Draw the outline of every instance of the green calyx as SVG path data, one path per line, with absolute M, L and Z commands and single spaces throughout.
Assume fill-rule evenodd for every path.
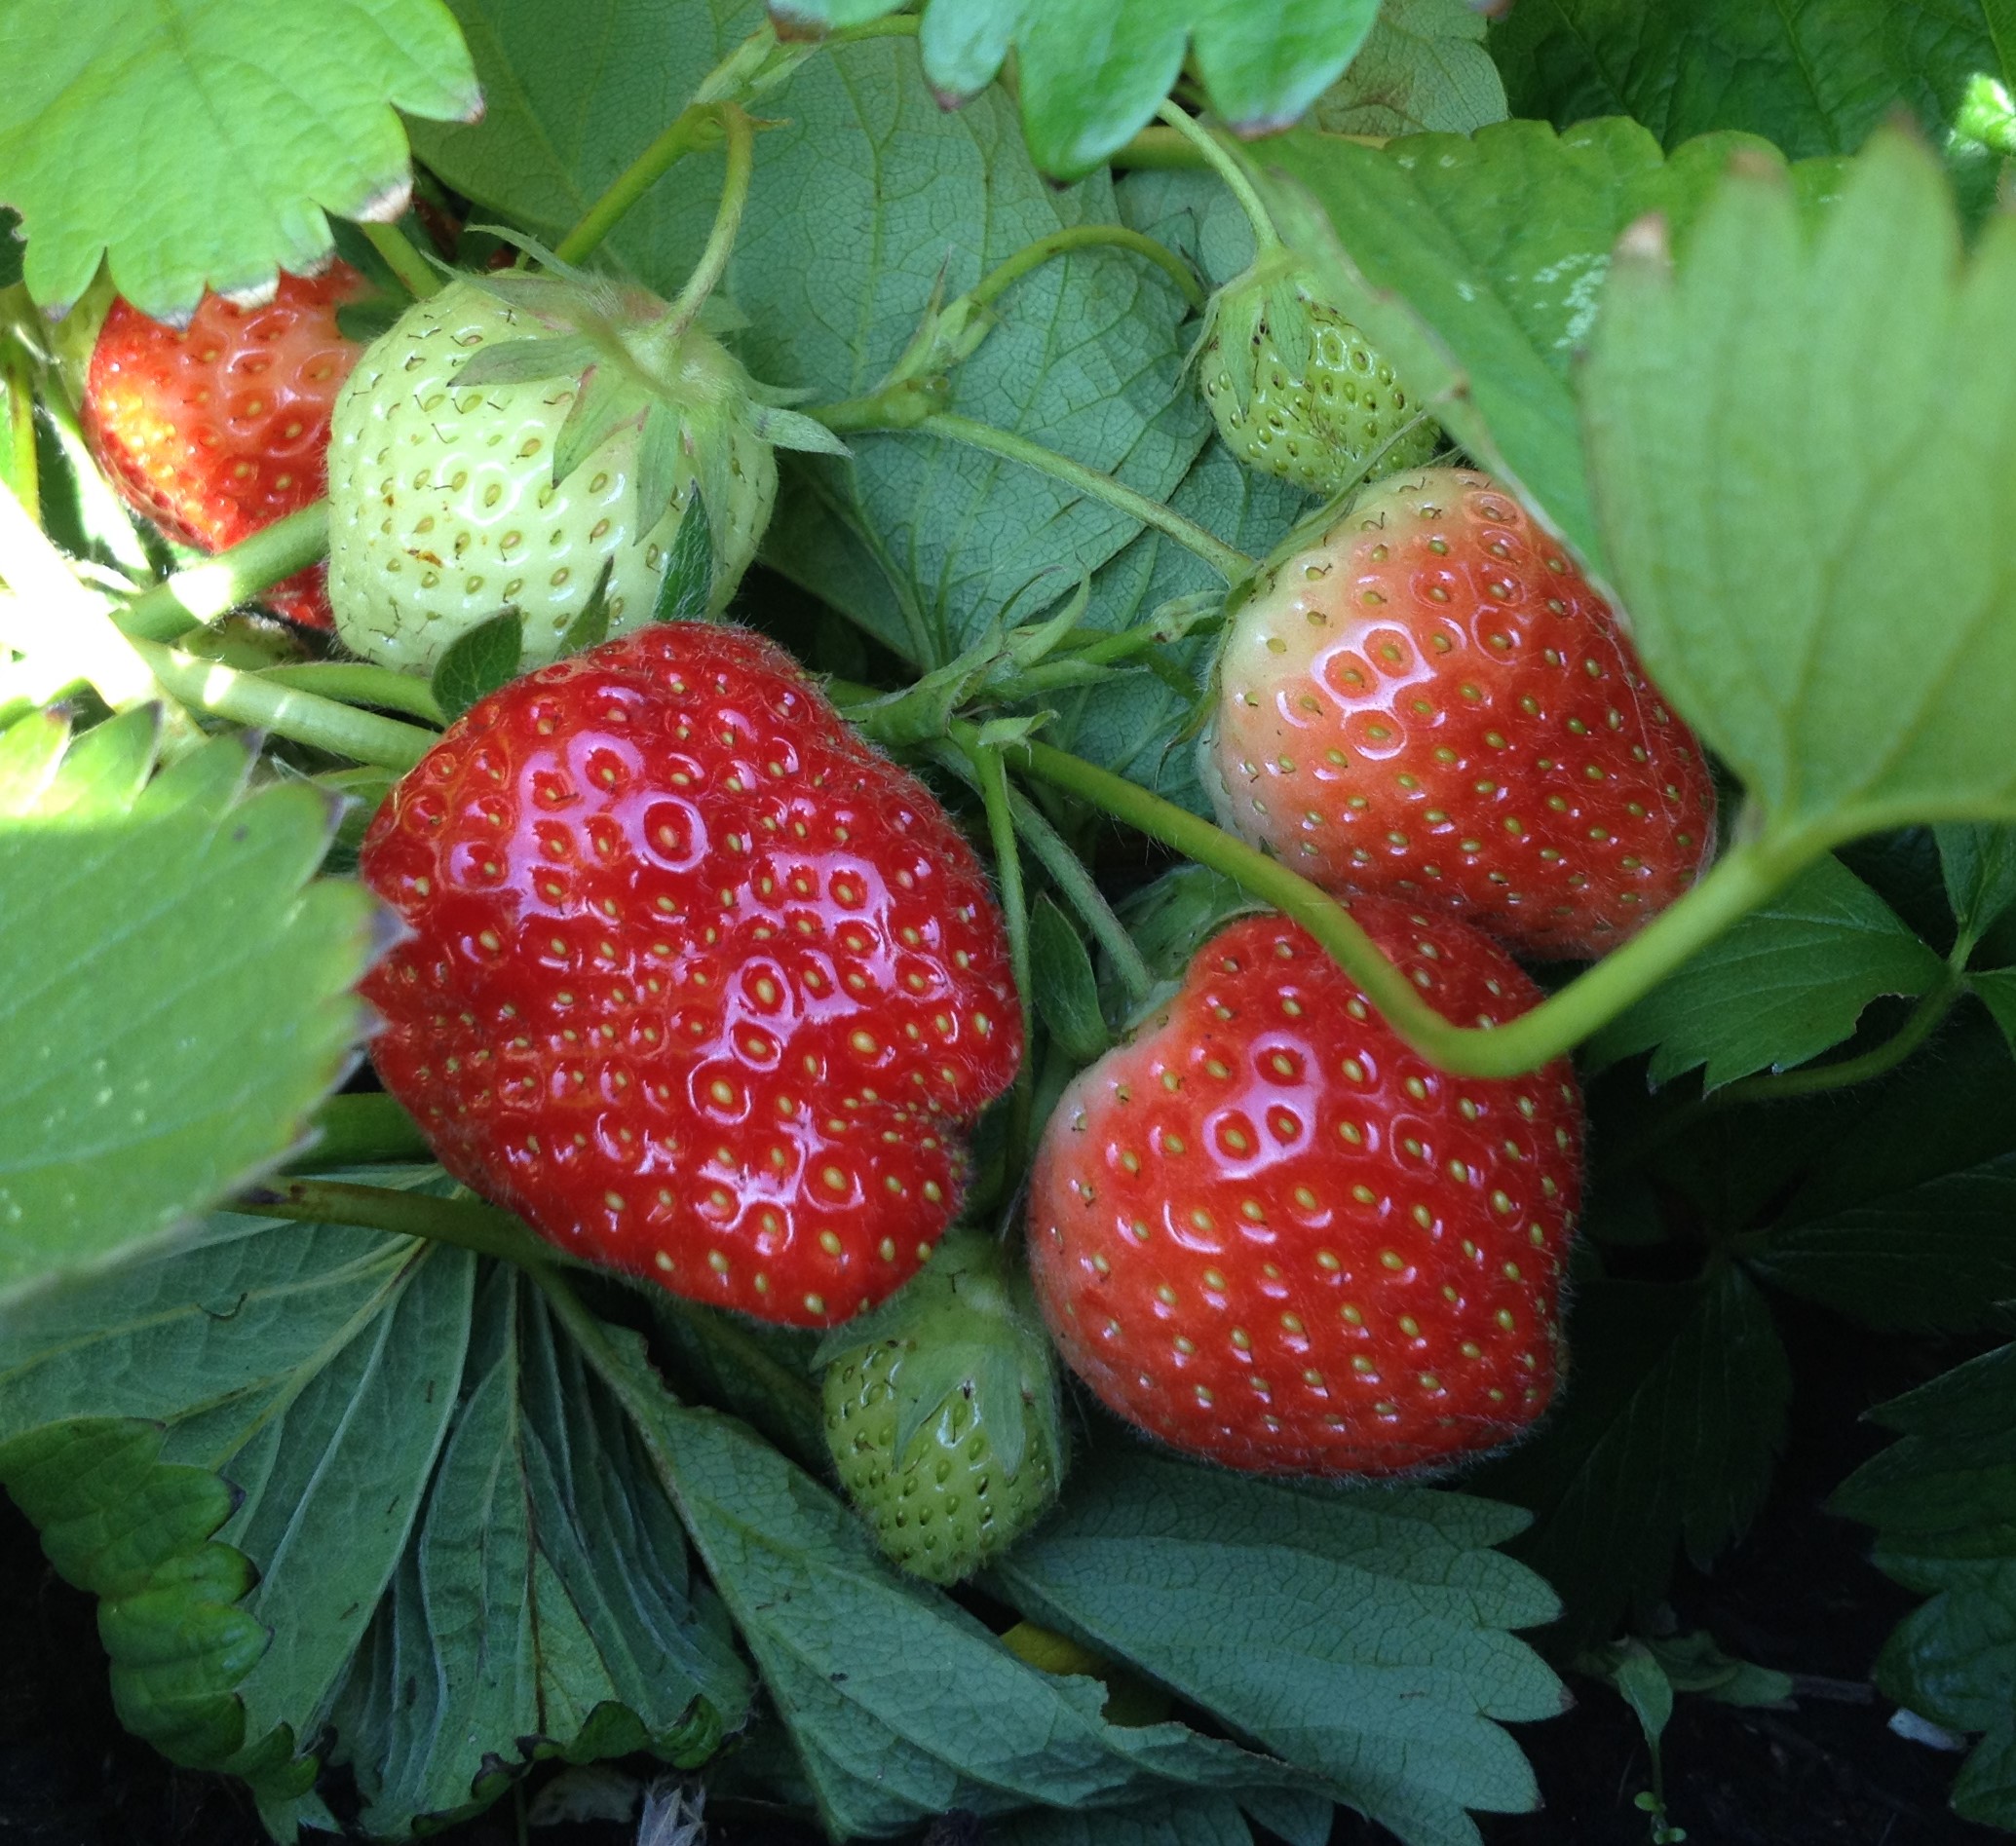
M 1066 1465 L 1054 1364 L 1022 1277 L 1011 1276 L 997 1245 L 978 1233 L 955 1232 L 924 1274 L 885 1306 L 836 1332 L 821 1350 L 828 1362 L 823 1396 L 827 1443 L 840 1480 L 888 1557 L 902 1568 L 933 1582 L 956 1583 L 1008 1547 L 1053 1501 Z

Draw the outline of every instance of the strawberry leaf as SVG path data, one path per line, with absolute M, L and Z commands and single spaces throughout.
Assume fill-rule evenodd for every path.
M 570 656 L 599 645 L 608 637 L 609 622 L 608 586 L 613 571 L 614 559 L 605 559 L 590 597 L 568 627 L 560 651 L 562 657 Z
M 1383 0 L 1377 23 L 1343 77 L 1318 98 L 1310 113 L 1312 125 L 1330 132 L 1388 136 L 1424 132 L 1469 132 L 1507 117 L 1505 91 L 1485 43 L 1486 20 L 1466 0 Z
M 1841 198 L 1809 235 L 1783 174 L 1749 166 L 1726 179 L 1676 267 L 1652 230 L 1629 240 L 1611 279 L 1585 376 L 1586 421 L 1607 553 L 1649 673 L 1738 774 L 1776 837 L 1806 846 L 1912 821 L 2016 816 L 2016 760 L 2007 748 L 2007 712 L 2016 688 L 2016 373 L 2002 359 L 2016 342 L 2016 223 L 1995 221 L 1963 263 L 1952 198 L 1931 155 L 1904 134 L 1886 131 L 1855 164 Z
M 1364 328 L 1431 411 L 1480 462 L 1518 484 L 1584 559 L 1601 562 L 1571 370 L 1588 336 L 1617 237 L 1640 215 L 1660 211 L 1683 240 L 1735 152 L 1767 162 L 1779 158 L 1762 142 L 1736 135 L 1706 136 L 1665 156 L 1653 136 L 1632 121 L 1589 122 L 1558 134 L 1539 123 L 1516 121 L 1483 129 L 1473 136 L 1414 136 L 1375 149 L 1302 130 L 1255 151 L 1268 170 L 1294 183 L 1269 190 L 1285 237 L 1311 263 L 1350 318 Z M 1837 169 L 1823 161 L 1798 169 L 1794 181 L 1802 198 L 1821 196 Z
M 677 622 L 703 619 L 711 599 L 714 565 L 714 551 L 706 507 L 700 486 L 696 483 L 676 529 L 666 572 L 661 581 L 654 621 Z
M 1974 1168 L 1935 1178 L 1918 1187 L 1813 1219 L 1796 1219 L 1744 1240 L 1743 1250 L 1752 1270 L 1765 1279 L 1881 1331 L 1962 1331 L 1989 1323 L 1997 1303 L 2016 1300 L 2016 1155 L 2004 1155 Z
M 1056 1043 L 1076 1064 L 1086 1064 L 1099 1057 L 1111 1041 L 1101 1015 L 1096 979 L 1084 944 L 1074 925 L 1047 895 L 1039 897 L 1031 911 L 1031 972 L 1036 1005 Z
M 1606 1640 L 1628 1613 L 1648 1611 L 1662 1597 L 1679 1544 L 1703 1567 L 1747 1526 L 1764 1496 L 1784 1433 L 1792 1378 L 1783 1346 L 1757 1287 L 1737 1268 L 1726 1267 L 1697 1283 L 1681 1286 L 1585 1280 L 1572 1298 L 1569 1328 L 1575 1384 L 1534 1441 L 1474 1476 L 1474 1487 L 1534 1509 L 1537 1524 L 1512 1550 L 1555 1585 L 1566 1604 L 1559 1637 L 1565 1648 Z
M 1936 830 L 1943 881 L 1959 935 L 1969 949 L 2016 904 L 2016 828 L 1954 823 Z
M 244 1775 L 279 1837 L 302 1823 L 333 1825 L 310 1790 L 320 1759 L 350 1763 L 363 1803 L 362 1830 L 382 1838 L 486 1801 L 535 1750 L 587 1757 L 649 1747 L 690 1765 L 743 1714 L 748 1686 L 716 1602 L 693 1582 L 679 1527 L 608 1395 L 517 1272 L 448 1248 L 349 1227 L 214 1216 L 200 1246 L 68 1291 L 0 1336 L 0 1479 L 39 1523 L 57 1567 L 99 1597 L 123 1716 L 180 1759 Z
M 1650 1077 L 1657 1085 L 1701 1065 L 1704 1088 L 1711 1090 L 1760 1070 L 1799 1065 L 1851 1036 L 1865 1007 L 1882 995 L 1920 996 L 1941 976 L 1943 961 L 1905 926 L 1883 901 L 1835 858 L 1824 858 L 1691 960 L 1677 974 L 1596 1035 L 1586 1051 L 1594 1069 L 1655 1046 Z
M 1647 9 L 1635 0 L 1528 0 L 1492 30 L 1491 44 L 1517 114 L 1569 124 L 1593 115 L 1629 114 L 1643 122 L 1669 146 L 1711 129 L 1736 128 L 1767 136 L 1794 155 L 1853 152 L 1901 103 L 1929 131 L 1951 124 L 1975 72 L 2009 75 L 1993 5 L 1952 6 L 1918 0 L 1813 0 L 1796 8 L 1759 7 L 1746 0 L 1697 0 L 1684 9 Z
M 444 652 L 431 678 L 431 692 L 444 718 L 452 722 L 483 697 L 505 685 L 517 675 L 523 648 L 523 622 L 517 610 L 508 608 L 460 634 Z
M 1556 1714 L 1566 1693 L 1539 1657 L 1505 1631 L 1545 1622 L 1556 1612 L 1551 1594 L 1528 1571 L 1488 1550 L 1526 1523 L 1517 1511 L 1452 1493 L 1402 1489 L 1315 1490 L 1206 1471 L 1109 1437 L 1081 1466 L 1058 1511 L 995 1568 L 1001 1591 L 1028 1617 L 1134 1667 L 1237 1731 L 1268 1745 L 1412 1846 L 1476 1839 L 1464 1809 L 1526 1812 L 1539 1800 L 1530 1768 L 1498 1722 Z
M 407 143 L 395 108 L 436 119 L 471 119 L 482 102 L 462 38 L 439 0 L 368 0 L 342 8 L 276 11 L 254 0 L 105 0 L 82 11 L 59 0 L 19 0 L 0 28 L 0 64 L 10 75 L 0 101 L 0 196 L 19 208 L 26 245 L 25 279 L 38 303 L 60 310 L 78 299 L 108 252 L 115 285 L 141 310 L 162 319 L 186 319 L 207 286 L 222 291 L 271 289 L 278 269 L 313 273 L 332 254 L 327 213 L 373 220 L 399 216 L 411 186 Z M 167 174 L 174 183 L 136 185 L 137 176 Z
M 2012 1050 L 2016 1052 L 2016 968 L 2001 968 L 1970 976 L 1970 985 L 2001 1029 Z
M 1874 1561 L 1888 1576 L 1929 1599 L 1893 1631 L 1878 1663 L 1877 1677 L 1885 1692 L 1918 1713 L 1957 1731 L 1985 1734 L 1956 1780 L 1952 1805 L 1968 1819 L 2002 1827 L 2016 1827 L 2016 1722 L 2008 1696 L 2008 1658 L 2016 1621 L 2016 1346 L 2002 1346 L 1869 1413 L 1900 1439 L 1858 1469 L 1835 1493 L 1831 1509 L 1878 1528 Z
M 236 740 L 212 741 L 155 775 L 156 717 L 143 710 L 70 738 L 60 720 L 33 715 L 0 735 L 0 937 L 9 943 L 9 976 L 0 998 L 0 1300 L 167 1239 L 214 1201 L 280 1159 L 300 1135 L 312 1109 L 347 1071 L 363 1033 L 363 1012 L 350 992 L 382 939 L 376 904 L 357 885 L 314 879 L 336 820 L 330 802 L 303 781 L 247 788 L 251 758 Z

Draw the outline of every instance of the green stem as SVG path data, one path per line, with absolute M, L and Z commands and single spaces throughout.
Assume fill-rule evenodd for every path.
M 671 305 L 670 322 L 681 329 L 691 323 L 725 274 L 748 197 L 753 165 L 753 126 L 746 112 L 730 102 L 719 110 L 726 137 L 726 168 L 717 213 L 705 246 L 685 285 Z
M 937 435 L 1025 465 L 1166 535 L 1210 565 L 1230 584 L 1240 582 L 1256 569 L 1254 560 L 1163 504 L 1142 494 L 1114 478 L 1016 434 L 969 418 L 942 412 L 925 417 L 916 427 L 922 433 Z
M 314 693 L 337 701 L 402 712 L 439 729 L 446 721 L 427 682 L 415 676 L 372 663 L 357 661 L 312 661 L 262 668 L 257 677 L 272 684 Z
M 1562 1056 L 1662 981 L 1701 947 L 1764 901 L 1826 849 L 1826 840 L 1748 838 L 1732 848 L 1693 889 L 1636 935 L 1530 1012 L 1492 1028 L 1458 1028 L 1433 1009 L 1385 957 L 1337 900 L 1219 828 L 1119 776 L 1038 741 L 1004 747 L 1020 771 L 1070 793 L 1233 880 L 1250 894 L 1297 922 L 1350 973 L 1398 1035 L 1428 1060 L 1454 1074 L 1492 1077 L 1521 1075 Z M 953 738 L 964 745 L 972 727 L 954 724 Z
M 325 1101 L 311 1122 L 312 1146 L 289 1163 L 295 1170 L 310 1171 L 432 1159 L 432 1151 L 413 1119 L 391 1096 L 379 1092 L 336 1096 Z
M 442 1198 L 433 1194 L 335 1181 L 305 1179 L 285 1180 L 247 1191 L 229 1208 L 247 1216 L 348 1224 L 451 1245 L 540 1272 L 552 1263 L 574 1263 L 578 1261 L 539 1238 L 513 1216 L 479 1201 Z
M 1852 1086 L 1883 1076 L 1903 1063 L 1928 1040 L 1968 987 L 1963 976 L 1949 966 L 1921 998 L 1894 1035 L 1864 1053 L 1833 1063 L 1755 1075 L 1727 1085 L 1703 1100 L 1706 1107 L 1717 1109 L 1743 1103 L 1790 1100 Z
M 1028 245 L 995 268 L 970 290 L 967 298 L 978 307 L 987 307 L 1023 277 L 1054 257 L 1076 249 L 1106 246 L 1131 251 L 1149 260 L 1170 277 L 1193 310 L 1202 310 L 1208 297 L 1189 264 L 1161 243 L 1140 232 L 1119 225 L 1086 224 L 1063 228 Z
M 1021 1014 L 1024 1052 L 1018 1064 L 1011 1100 L 1003 1167 L 1009 1176 L 1022 1172 L 1033 1104 L 1035 1019 L 1026 897 L 1010 807 L 1008 785 L 1000 748 L 977 741 L 966 750 L 977 775 L 987 818 Z
M 237 724 L 253 727 L 353 761 L 399 771 L 410 769 L 438 739 L 436 733 L 275 683 L 264 674 L 246 673 L 147 640 L 133 639 L 131 644 L 160 686 L 179 699 Z
M 1137 1003 L 1148 997 L 1154 980 L 1134 941 L 1112 910 L 1086 867 L 1036 806 L 1010 782 L 1008 789 L 1009 813 L 1018 839 L 1033 854 L 1109 959 L 1130 1000 Z M 966 754 L 946 742 L 930 751 L 934 762 L 971 783 L 977 779 Z
M 672 166 L 690 154 L 716 142 L 720 130 L 720 110 L 715 104 L 695 102 L 686 107 L 605 191 L 556 247 L 555 254 L 569 264 L 578 264 L 598 247 L 615 226 Z
M 1211 165 L 1198 152 L 1188 136 L 1169 127 L 1149 127 L 1141 130 L 1111 157 L 1109 164 L 1116 169 L 1134 170 L 1204 170 Z
M 396 224 L 365 222 L 359 227 L 405 288 L 417 299 L 426 299 L 438 292 L 444 283 L 442 278 Z
M 1281 242 L 1266 207 L 1240 166 L 1205 127 L 1172 101 L 1166 101 L 1157 110 L 1160 120 L 1190 141 L 1198 153 L 1227 185 L 1249 219 L 1260 254 L 1279 246 Z
M 7 390 L 10 437 L 10 469 L 14 489 L 25 514 L 39 526 L 40 522 L 39 462 L 35 423 L 36 407 L 32 375 L 26 355 L 13 341 L 7 342 L 4 366 L 0 366 L 0 381 Z
M 171 641 L 197 623 L 210 621 L 327 555 L 327 502 L 320 501 L 277 521 L 224 551 L 172 575 L 114 614 L 119 625 L 129 635 L 152 641 Z

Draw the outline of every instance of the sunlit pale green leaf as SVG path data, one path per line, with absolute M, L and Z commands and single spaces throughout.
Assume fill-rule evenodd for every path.
M 0 1300 L 164 1238 L 286 1151 L 300 1137 L 310 1111 L 349 1067 L 362 1036 L 364 1014 L 350 991 L 382 941 L 380 912 L 360 885 L 314 879 L 337 817 L 327 798 L 302 781 L 247 788 L 251 758 L 240 742 L 218 739 L 154 775 L 155 716 L 144 710 L 90 731 L 67 745 L 59 720 L 30 717 L 0 735 L 0 939 L 9 946 L 0 1002 Z
M 2016 222 L 1993 222 L 1963 264 L 1950 194 L 1932 157 L 1907 135 L 1886 132 L 1855 165 L 1842 201 L 1809 231 L 1781 173 L 1750 167 L 1729 178 L 1675 267 L 1655 233 L 1634 237 L 1613 274 L 1585 377 L 1589 448 L 1608 560 L 1650 673 L 1737 773 L 1774 830 L 1836 839 L 1914 819 L 1983 819 L 2016 813 L 2016 754 L 2009 751 L 2007 715 L 2016 697 Z
M 38 302 L 60 308 L 76 300 L 108 251 L 114 284 L 138 307 L 161 318 L 187 317 L 204 291 L 270 288 L 278 268 L 303 274 L 321 267 L 333 249 L 326 213 L 366 218 L 398 216 L 411 183 L 406 139 L 395 108 L 436 119 L 469 118 L 481 106 L 467 51 L 441 0 L 351 0 L 330 7 L 270 6 L 259 0 L 97 0 L 82 9 L 57 0 L 18 0 L 0 13 L 0 198 L 19 208 L 26 241 L 25 277 Z

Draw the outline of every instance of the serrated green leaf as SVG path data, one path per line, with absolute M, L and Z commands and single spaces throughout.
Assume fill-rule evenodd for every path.
M 2008 1696 L 2011 1655 L 2016 1653 L 2016 1347 L 2005 1346 L 1969 1362 L 1870 1413 L 1901 1438 L 1857 1470 L 1835 1493 L 1831 1509 L 1878 1528 L 1874 1563 L 1893 1578 L 1929 1599 L 1891 1633 L 1876 1674 L 1885 1693 L 1955 1731 L 1986 1733 L 1956 1783 L 1953 1805 L 1967 1818 L 2005 1827 L 2016 1824 L 2016 1788 L 2008 1771 L 2016 1752 L 2016 1723 Z
M 2003 968 L 1974 974 L 1969 977 L 1970 988 L 1985 1004 L 2008 1040 L 2012 1051 L 2016 1051 L 2016 968 Z
M 1910 821 L 2016 815 L 2016 761 L 2007 748 L 2006 713 L 2016 686 L 2016 372 L 2001 358 L 2016 342 L 2016 222 L 1994 221 L 1963 264 L 1951 196 L 1932 157 L 1905 134 L 1885 131 L 1854 165 L 1843 197 L 1808 237 L 1783 175 L 1746 169 L 1726 178 L 1675 272 L 1653 239 L 1628 245 L 1613 272 L 1584 377 L 1588 440 L 1610 566 L 1650 675 L 1739 776 L 1771 829 L 1833 840 Z
M 1987 1323 L 1997 1303 L 2016 1300 L 2016 1153 L 1960 1172 L 1942 1176 L 1908 1190 L 1818 1218 L 1794 1221 L 1756 1234 L 1744 1248 L 1751 1268 L 1767 1280 L 1882 1331 L 1961 1331 Z
M 2009 21 L 1997 18 L 2000 0 L 1950 5 L 1924 0 L 1807 0 L 1797 7 L 1757 6 L 1750 0 L 1692 0 L 1684 6 L 1647 8 L 1636 0 L 1526 0 L 1492 29 L 1491 44 L 1517 114 L 1548 118 L 1563 125 L 1595 115 L 1627 114 L 1640 119 L 1668 146 L 1714 128 L 1743 129 L 1768 137 L 1793 155 L 1854 152 L 1877 126 L 1903 106 L 1929 131 L 1952 122 L 1970 77 L 1982 71 L 2012 77 L 2002 62 Z
M 36 300 L 50 308 L 65 308 L 81 295 L 107 251 L 117 288 L 143 311 L 162 319 L 187 318 L 207 286 L 222 291 L 271 287 L 278 268 L 304 274 L 320 268 L 333 249 L 326 211 L 360 219 L 398 215 L 411 184 L 406 140 L 395 108 L 431 119 L 470 119 L 482 105 L 465 45 L 440 0 L 363 0 L 336 9 L 274 9 L 257 0 L 103 0 L 82 11 L 59 0 L 18 0 L 0 19 L 0 64 L 10 75 L 0 105 L 0 194 L 19 209 L 27 244 L 23 274 Z M 171 172 L 174 184 L 144 183 Z
M 839 1501 L 736 1421 L 666 1400 L 632 1342 L 613 1337 L 598 1358 L 606 1375 L 618 1376 L 651 1445 L 658 1468 L 763 1675 L 828 1828 L 838 1836 L 901 1830 L 960 1806 L 985 1818 L 1032 1806 L 1121 1807 L 1172 1786 L 1206 1790 L 1304 1781 L 1290 1768 L 1173 1723 L 1119 1728 L 1100 1718 L 1105 1690 L 1093 1679 L 1060 1679 L 1024 1664 L 962 1607 L 881 1561 L 864 1527 Z
M 306 782 L 246 787 L 251 759 L 236 740 L 212 741 L 150 780 L 155 717 L 143 710 L 87 733 L 53 766 L 47 720 L 13 726 L 4 748 L 12 798 L 0 819 L 0 939 L 8 942 L 9 973 L 0 1000 L 0 1300 L 95 1267 L 171 1235 L 209 1205 L 282 1157 L 354 1057 L 365 1022 L 351 990 L 383 940 L 376 904 L 359 885 L 314 880 L 335 821 L 331 803 Z
M 711 599 L 715 557 L 707 508 L 697 482 L 676 530 L 664 576 L 661 580 L 654 620 L 662 622 L 704 620 Z
M 1111 1042 L 1101 1013 L 1095 976 L 1086 948 L 1073 923 L 1048 896 L 1038 897 L 1031 911 L 1031 972 L 1036 1007 L 1058 1045 L 1078 1064 L 1086 1064 L 1099 1057 Z
M 152 1674 L 143 1716 L 201 1719 L 206 1763 L 245 1775 L 274 1824 L 310 1816 L 318 1752 L 357 1775 L 368 1834 L 402 1836 L 416 1820 L 479 1805 L 535 1751 L 612 1754 L 648 1746 L 686 1763 L 700 1759 L 742 1711 L 748 1689 L 718 1605 L 690 1580 L 684 1542 L 614 1403 L 516 1272 L 434 1245 L 345 1227 L 215 1216 L 195 1249 L 136 1263 L 41 1303 L 33 1325 L 0 1332 L 0 1475 L 19 1497 L 25 1455 L 73 1502 L 86 1483 L 106 1508 L 66 1527 L 51 1503 L 52 1555 L 67 1576 L 101 1595 L 116 1653 Z M 119 1470 L 95 1466 L 91 1443 L 105 1429 L 140 1431 Z M 151 1514 L 163 1483 L 202 1488 L 181 1524 Z M 132 1595 L 136 1570 L 185 1586 L 168 1597 Z M 237 1578 L 205 1565 L 211 1554 L 241 1562 Z M 406 1169 L 374 1178 L 409 1182 L 434 1170 Z M 238 1623 L 257 1644 L 230 1646 Z
M 1113 187 L 1103 173 L 1061 193 L 1038 175 L 1020 145 L 1010 101 L 996 89 L 948 116 L 925 79 L 914 41 L 887 39 L 830 48 L 763 98 L 763 112 L 783 122 L 757 137 L 753 187 L 727 283 L 747 320 L 738 355 L 765 382 L 832 401 L 871 391 L 904 353 L 939 281 L 955 296 L 1029 243 L 1067 225 L 1114 220 Z M 851 457 L 790 457 L 765 557 L 922 668 L 956 659 L 1022 586 L 1046 569 L 1091 573 L 1137 537 L 1138 524 L 1034 471 L 935 439 L 874 433 L 848 438 Z M 570 33 L 555 38 L 544 7 L 475 8 L 471 35 L 494 107 L 477 128 L 415 131 L 429 163 L 461 190 L 557 239 L 681 107 L 696 83 L 761 17 L 745 4 L 692 5 L 671 40 L 649 16 L 612 0 L 575 9 Z M 1181 371 L 1187 305 L 1160 271 L 1127 252 L 1091 248 L 1045 265 L 997 303 L 1000 320 L 956 375 L 954 408 L 1062 452 L 1159 499 L 1176 487 L 1208 433 L 1209 416 Z M 678 184 L 656 187 L 616 229 L 608 248 L 649 284 L 669 293 L 685 279 L 712 225 L 721 156 L 707 153 L 682 163 Z
M 1465 133 L 1505 119 L 1508 112 L 1504 88 L 1485 43 L 1486 19 L 1467 0 L 1383 0 L 1376 25 L 1342 78 L 1319 97 L 1311 110 L 1311 124 L 1329 132 L 1390 136 L 1426 132 Z
M 599 645 L 607 639 L 609 624 L 608 586 L 613 570 L 614 559 L 605 559 L 590 597 L 568 627 L 560 651 L 561 657 L 569 657 Z
M 1562 1638 L 1569 1646 L 1604 1640 L 1629 1611 L 1653 1606 L 1663 1594 L 1679 1545 L 1702 1567 L 1746 1526 L 1764 1497 L 1784 1434 L 1791 1380 L 1785 1352 L 1756 1285 L 1731 1266 L 1698 1283 L 1681 1286 L 1592 1280 L 1582 1283 L 1571 1301 L 1569 1334 L 1574 1366 L 1559 1406 L 1532 1442 L 1472 1477 L 1476 1487 L 1533 1509 L 1537 1523 L 1511 1549 L 1551 1582 L 1565 1600 Z
M 449 723 L 458 718 L 479 700 L 509 683 L 518 673 L 523 648 L 523 623 L 517 610 L 508 608 L 460 634 L 443 653 L 432 675 L 431 690 L 436 702 Z
M 1691 960 L 1670 979 L 1597 1034 L 1587 1048 L 1595 1068 L 1655 1046 L 1650 1079 L 1660 1084 L 1700 1065 L 1709 1091 L 1760 1070 L 1797 1066 L 1851 1036 L 1866 1005 L 1883 995 L 1919 996 L 1942 976 L 1943 960 L 1913 934 L 1875 893 L 1836 859 L 1822 859 Z
M 1058 1511 L 997 1565 L 992 1578 L 1024 1614 L 1123 1661 L 1319 1778 L 1325 1791 L 1358 1808 L 1415 1846 L 1477 1839 L 1465 1808 L 1521 1812 L 1538 1803 L 1531 1769 L 1498 1722 L 1558 1714 L 1566 1697 L 1554 1676 L 1509 1630 L 1549 1620 L 1556 1604 L 1538 1578 L 1489 1548 L 1525 1524 L 1517 1511 L 1451 1493 L 1401 1489 L 1321 1490 L 1244 1479 L 1173 1460 L 1111 1438 L 1084 1463 Z
M 1473 136 L 1411 135 L 1379 151 L 1310 132 L 1293 132 L 1255 150 L 1264 168 L 1296 183 L 1268 192 L 1282 229 L 1351 320 L 1365 330 L 1474 458 L 1526 491 L 1556 529 L 1587 559 L 1601 562 L 1571 366 L 1586 342 L 1617 235 L 1646 212 L 1662 213 L 1682 243 L 1734 152 L 1775 161 L 1765 142 L 1734 135 L 1705 137 L 1666 155 L 1642 126 L 1617 120 L 1586 123 L 1560 135 L 1539 123 L 1515 121 L 1482 129 Z M 1802 195 L 1823 191 L 1834 166 L 1826 162 L 1798 171 Z
M 2016 828 L 1974 824 L 1956 824 L 1935 828 L 1944 885 L 1960 939 L 1970 948 L 2016 903 Z

